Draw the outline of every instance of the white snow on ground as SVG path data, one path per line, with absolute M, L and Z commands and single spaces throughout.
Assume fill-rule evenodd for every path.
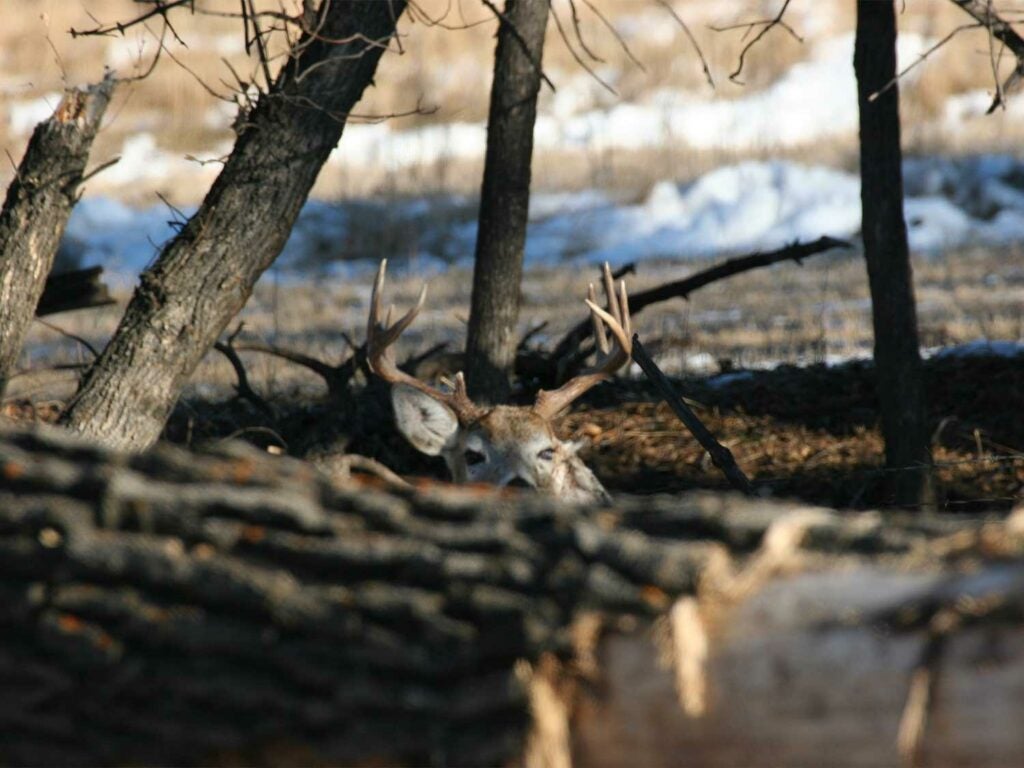
M 926 356 L 942 359 L 973 357 L 1005 357 L 1009 358 L 1024 357 L 1024 343 L 1005 340 L 998 340 L 992 341 L 984 339 L 979 339 L 974 341 L 955 346 L 939 348 L 924 351 Z
M 599 191 L 533 195 L 526 258 L 530 264 L 703 257 L 774 248 L 819 236 L 856 237 L 860 226 L 859 179 L 851 172 L 790 162 L 750 161 L 720 167 L 691 182 L 662 181 L 640 201 L 621 201 Z M 684 142 L 700 148 L 761 149 L 805 144 L 857 130 L 857 101 L 852 65 L 852 34 L 826 39 L 770 86 L 732 100 L 702 93 L 659 92 L 634 105 L 608 100 L 590 80 L 577 76 L 564 83 L 536 125 L 537 148 L 637 148 Z M 362 269 L 382 255 L 416 258 L 419 267 L 469 260 L 476 239 L 475 204 L 472 200 L 436 197 L 415 199 L 372 199 L 333 204 L 313 200 L 307 205 L 277 266 L 283 269 Z M 967 244 L 998 245 L 1024 241 L 1024 162 L 1012 157 L 989 155 L 957 159 L 930 157 L 908 159 L 905 164 L 906 213 L 912 250 L 934 254 Z M 220 167 L 211 163 L 203 167 L 158 147 L 150 133 L 139 133 L 124 143 L 119 163 L 90 180 L 86 196 L 72 216 L 68 234 L 80 244 L 84 263 L 101 263 L 130 281 L 153 257 L 157 246 L 173 234 L 172 212 L 162 205 L 138 211 L 95 195 L 111 188 L 153 189 L 164 178 L 188 176 L 203 190 Z M 346 171 L 359 173 L 359 167 L 400 168 L 452 158 L 483 156 L 486 132 L 482 124 L 452 123 L 396 132 L 389 123 L 349 125 L 330 162 L 344 162 Z M 966 94 L 951 103 L 944 119 L 971 118 L 983 101 L 978 94 Z M 925 39 L 906 33 L 900 37 L 900 58 L 906 64 L 924 48 Z M 43 109 L 38 102 L 12 109 L 8 120 L 29 125 L 31 111 Z M 229 150 L 222 146 L 207 154 L 214 157 Z M 230 116 L 223 110 L 212 116 L 224 121 Z
M 705 257 L 776 248 L 797 240 L 812 240 L 824 234 L 839 237 L 856 237 L 860 224 L 859 181 L 853 173 L 786 162 L 749 162 L 719 168 L 687 184 L 661 182 L 639 203 L 624 203 L 598 191 L 533 195 L 526 253 L 527 264 L 610 261 L 616 263 L 648 259 Z M 382 256 L 417 256 L 420 266 L 466 261 L 472 257 L 476 235 L 475 202 L 451 197 L 337 202 L 309 201 L 278 265 L 290 269 L 323 269 L 326 262 L 341 270 L 364 269 Z M 934 254 L 965 245 L 1005 245 L 1024 242 L 1024 161 L 1004 156 L 982 156 L 953 160 L 941 158 L 909 158 L 905 164 L 907 201 L 905 205 L 911 248 L 917 253 Z M 100 263 L 130 279 L 151 260 L 156 246 L 173 234 L 171 211 L 162 205 L 139 211 L 100 196 L 82 200 L 72 215 L 67 234 L 81 245 L 84 264 Z M 126 146 L 125 162 L 136 162 Z
M 535 130 L 535 148 L 539 151 L 577 149 L 592 151 L 631 150 L 682 144 L 698 149 L 760 150 L 795 146 L 857 131 L 858 120 L 856 84 L 852 67 L 853 33 L 827 39 L 813 48 L 809 59 L 798 63 L 770 86 L 731 100 L 705 92 L 656 91 L 637 104 L 611 101 L 601 108 L 593 104 L 608 101 L 593 81 L 576 75 L 561 86 L 551 98 L 551 109 L 538 115 Z M 387 123 L 350 125 L 329 162 L 349 168 L 362 164 L 395 171 L 412 166 L 433 164 L 449 160 L 483 157 L 487 132 L 483 123 L 452 123 L 402 131 Z M 898 53 L 901 64 L 911 62 L 927 48 L 928 40 L 908 32 L 900 35 Z M 916 74 L 914 69 L 907 77 L 911 81 Z

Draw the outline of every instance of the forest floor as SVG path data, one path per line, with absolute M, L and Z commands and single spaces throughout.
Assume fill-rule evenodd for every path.
M 862 261 L 856 254 L 839 253 L 811 258 L 801 267 L 786 263 L 713 284 L 690 297 L 651 306 L 633 318 L 646 347 L 762 492 L 844 509 L 886 505 L 883 451 L 871 362 L 870 306 Z M 921 339 L 925 348 L 929 420 L 944 505 L 949 510 L 1008 509 L 1024 492 L 1024 361 L 1020 291 L 1024 278 L 1017 255 L 998 249 L 972 249 L 937 258 L 915 258 Z M 241 352 L 252 386 L 271 407 L 267 413 L 234 396 L 235 374 L 222 355 L 212 351 L 197 369 L 167 429 L 168 439 L 189 444 L 235 436 L 297 455 L 348 451 L 372 456 L 400 474 L 444 478 L 443 463 L 417 455 L 394 429 L 385 388 L 357 374 L 349 396 L 329 398 L 320 379 L 302 367 L 264 354 Z M 581 454 L 612 492 L 671 493 L 689 488 L 726 488 L 721 474 L 636 369 L 593 391 L 557 424 L 562 437 L 586 442 Z M 336 365 L 350 354 L 345 335 L 358 345 L 362 341 L 368 293 L 368 278 L 262 282 L 240 317 L 246 328 L 238 340 L 276 344 Z M 12 417 L 53 419 L 74 391 L 75 371 L 52 371 L 51 366 L 88 362 L 84 347 L 53 329 L 35 324 L 20 367 L 36 372 L 13 380 L 3 412 Z M 581 300 L 592 269 L 528 269 L 524 280 L 521 333 L 547 322 L 530 344 L 549 349 L 584 315 Z M 454 269 L 432 279 L 426 308 L 399 342 L 398 360 L 414 357 L 443 342 L 451 351 L 461 348 L 470 283 L 469 270 Z M 117 306 L 49 318 L 54 324 L 101 349 L 123 311 L 124 293 Z M 633 293 L 690 274 L 706 263 L 642 263 L 627 280 Z M 398 270 L 387 279 L 386 296 L 401 312 L 412 304 L 423 277 Z
M 676 385 L 716 437 L 733 452 L 737 462 L 763 495 L 794 498 L 835 508 L 890 507 L 878 420 L 873 367 L 869 362 L 857 361 L 838 366 L 781 367 L 709 379 L 700 377 L 675 378 Z M 980 355 L 938 356 L 925 362 L 929 418 L 943 510 L 970 512 L 1006 510 L 1024 498 L 1024 386 L 1024 361 L 1020 356 Z M 374 458 L 401 475 L 445 479 L 443 462 L 417 454 L 392 427 L 386 387 L 374 383 L 356 389 L 344 400 L 275 397 L 268 400 L 268 413 L 244 399 L 191 397 L 181 401 L 165 433 L 170 440 L 194 445 L 234 437 L 302 456 L 353 452 Z M 725 490 L 729 486 L 704 451 L 644 380 L 619 380 L 595 389 L 555 425 L 560 437 L 582 441 L 581 455 L 613 493 L 652 494 L 703 488 Z M 52 402 L 32 408 L 25 401 L 8 400 L 3 412 L 9 418 L 54 420 L 61 404 Z

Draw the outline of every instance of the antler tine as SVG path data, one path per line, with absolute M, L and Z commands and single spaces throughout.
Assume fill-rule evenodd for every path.
M 617 321 L 621 322 L 622 317 L 620 308 L 617 300 L 613 278 L 609 262 L 603 262 L 602 275 L 609 312 Z
M 462 372 L 456 374 L 454 390 L 451 394 L 440 391 L 398 368 L 390 354 L 390 347 L 413 322 L 423 307 L 426 299 L 427 286 L 423 284 L 416 304 L 392 325 L 390 321 L 391 306 L 382 325 L 380 321 L 380 310 L 387 260 L 382 260 L 372 289 L 367 332 L 367 361 L 371 370 L 387 382 L 394 384 L 404 384 L 412 387 L 451 407 L 460 420 L 473 419 L 479 410 L 468 396 Z
M 610 350 L 607 336 L 600 318 L 591 312 L 591 317 L 593 333 L 597 347 L 601 353 L 607 354 Z M 593 283 L 588 284 L 588 305 L 597 303 L 596 292 Z
M 595 337 L 599 352 L 595 365 L 581 373 L 556 390 L 539 392 L 533 410 L 545 418 L 551 418 L 595 385 L 607 379 L 630 359 L 632 347 L 632 332 L 625 281 L 620 282 L 618 298 L 610 277 L 610 270 L 605 264 L 605 283 L 609 306 L 608 312 L 601 308 L 593 299 L 593 290 L 585 301 L 590 310 L 595 330 Z M 605 326 L 610 331 L 615 341 L 614 349 L 609 350 L 607 340 L 604 334 Z

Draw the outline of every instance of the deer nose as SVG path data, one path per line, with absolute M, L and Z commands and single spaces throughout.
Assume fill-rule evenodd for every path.
M 517 475 L 507 482 L 506 485 L 507 487 L 530 488 L 534 486 L 523 478 Z

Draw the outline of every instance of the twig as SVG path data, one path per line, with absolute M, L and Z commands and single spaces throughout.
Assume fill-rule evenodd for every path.
M 531 339 L 546 328 L 550 322 L 547 321 L 542 321 L 526 332 L 520 341 L 517 346 L 517 350 L 520 351 L 524 350 Z
M 915 765 L 926 733 L 929 714 L 933 707 L 947 639 L 959 624 L 957 617 L 950 612 L 943 611 L 932 617 L 927 638 L 919 660 L 912 673 L 907 697 L 899 724 L 897 739 L 897 750 L 906 765 Z
M 996 94 L 986 114 L 990 114 L 1003 105 L 1006 95 L 1019 89 L 1024 79 L 1024 38 L 993 9 L 991 0 L 950 0 L 987 29 L 990 36 L 998 40 L 1011 50 L 1017 61 L 1017 65 L 1001 87 L 996 81 Z
M 565 30 L 553 4 L 552 0 L 548 0 L 551 18 L 554 20 L 557 31 L 567 49 L 580 67 L 586 71 L 588 75 L 614 96 L 619 95 L 612 85 L 599 76 L 593 68 L 586 63 L 573 46 Z M 593 58 L 598 61 L 589 51 L 583 42 L 577 26 L 576 31 L 584 51 L 588 53 Z M 575 5 L 572 11 L 575 15 Z
M 738 78 L 742 72 L 748 52 L 773 29 L 777 26 L 787 30 L 798 40 L 802 42 L 802 38 L 787 24 L 782 20 L 791 1 L 792 0 L 783 0 L 782 6 L 774 18 L 760 22 L 752 22 L 748 30 L 758 25 L 763 25 L 761 29 L 741 50 L 735 71 L 730 74 L 729 79 L 733 82 L 742 83 Z
M 910 64 L 905 67 L 883 86 L 868 97 L 868 101 L 874 101 L 894 86 L 907 74 L 952 40 L 955 36 L 964 30 L 978 28 L 984 25 L 977 23 L 959 25 L 921 54 Z
M 334 366 L 316 358 L 297 351 L 259 342 L 245 342 L 234 346 L 237 351 L 256 352 L 275 356 L 309 369 L 325 380 L 331 398 L 347 394 L 349 382 L 365 361 L 365 346 L 361 346 L 347 359 L 339 365 Z
M 632 357 L 656 387 L 673 411 L 711 457 L 712 463 L 721 471 L 732 487 L 747 495 L 753 495 L 754 489 L 750 481 L 737 465 L 731 451 L 719 443 L 716 439 L 674 389 L 671 383 L 647 353 L 640 341 L 638 334 L 634 334 L 632 341 Z
M 91 353 L 94 359 L 99 357 L 99 353 L 91 343 L 82 337 L 78 335 L 66 330 L 39 317 L 35 317 L 36 321 L 45 327 L 82 345 Z
M 237 383 L 235 387 L 238 397 L 248 400 L 252 403 L 267 416 L 273 416 L 273 411 L 267 402 L 253 390 L 249 382 L 247 373 L 234 347 L 234 341 L 243 329 L 244 324 L 240 323 L 236 329 L 228 338 L 226 342 L 215 342 L 214 348 L 226 357 L 236 373 Z
M 691 43 L 700 61 L 706 79 L 711 88 L 715 89 L 715 84 L 709 66 L 703 52 L 685 21 L 681 18 L 672 6 L 665 0 L 656 0 L 675 20 Z
M 613 25 L 590 0 L 581 0 L 594 14 L 601 22 L 619 44 L 626 55 L 641 71 L 646 73 L 647 70 L 634 54 L 623 37 Z

